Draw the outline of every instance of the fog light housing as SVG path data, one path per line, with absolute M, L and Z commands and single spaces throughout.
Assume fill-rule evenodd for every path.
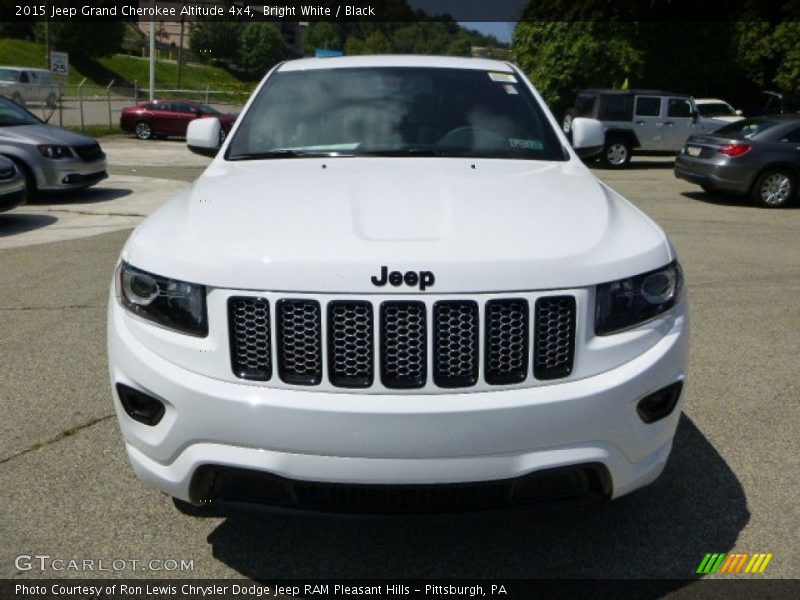
M 665 418 L 672 413 L 680 397 L 683 385 L 683 381 L 678 381 L 642 398 L 637 405 L 637 411 L 642 421 L 649 424 Z
M 123 384 L 117 383 L 116 388 L 121 403 L 128 416 L 137 421 L 150 426 L 154 426 L 158 424 L 162 418 L 165 412 L 165 407 L 163 402 L 145 393 Z

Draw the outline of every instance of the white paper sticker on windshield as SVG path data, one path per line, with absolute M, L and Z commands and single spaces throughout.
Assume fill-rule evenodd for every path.
M 488 74 L 491 80 L 496 82 L 507 83 L 517 83 L 517 79 L 514 75 L 510 73 L 498 72 L 489 72 Z

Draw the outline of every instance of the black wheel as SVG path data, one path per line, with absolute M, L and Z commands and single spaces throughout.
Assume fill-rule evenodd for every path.
M 24 195 L 26 203 L 36 198 L 38 191 L 35 178 L 30 168 L 19 159 L 12 157 L 6 157 L 13 161 L 19 171 L 23 174 L 25 183 L 25 193 Z
M 606 142 L 601 157 L 603 164 L 610 168 L 623 168 L 627 166 L 631 159 L 632 149 L 630 144 L 623 140 L 613 139 Z
M 754 201 L 764 208 L 781 208 L 790 204 L 794 199 L 797 193 L 797 181 L 795 176 L 786 168 L 774 168 L 766 171 L 758 177 L 752 189 L 751 194 Z
M 225 129 L 221 127 L 220 129 L 219 138 L 219 144 L 221 147 L 227 137 L 228 133 Z
M 135 125 L 135 129 L 134 129 L 136 137 L 141 140 L 149 140 L 154 138 L 153 130 L 149 124 L 145 122 L 140 122 Z

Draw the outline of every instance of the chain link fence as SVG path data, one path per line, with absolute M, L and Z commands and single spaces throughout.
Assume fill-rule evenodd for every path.
M 102 127 L 115 128 L 119 126 L 121 109 L 150 100 L 147 88 L 115 86 L 112 81 L 107 87 L 86 84 L 76 85 L 66 85 L 56 84 L 44 86 L 25 85 L 13 90 L 0 88 L 0 93 L 23 105 L 30 111 L 53 125 L 82 129 L 88 127 Z M 209 87 L 205 89 L 154 89 L 154 97 L 158 100 L 191 100 L 204 103 L 224 113 L 239 112 L 250 95 L 250 91 L 213 89 Z

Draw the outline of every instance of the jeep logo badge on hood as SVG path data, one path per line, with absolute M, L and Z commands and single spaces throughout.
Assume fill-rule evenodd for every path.
M 399 271 L 389 271 L 387 266 L 381 266 L 380 276 L 374 276 L 370 278 L 374 285 L 380 287 L 384 286 L 387 282 L 393 286 L 398 287 L 404 284 L 410 286 L 419 286 L 420 291 L 424 291 L 427 287 L 432 287 L 435 282 L 434 274 L 430 271 L 422 271 L 418 272 L 412 271 L 408 271 L 404 274 Z

